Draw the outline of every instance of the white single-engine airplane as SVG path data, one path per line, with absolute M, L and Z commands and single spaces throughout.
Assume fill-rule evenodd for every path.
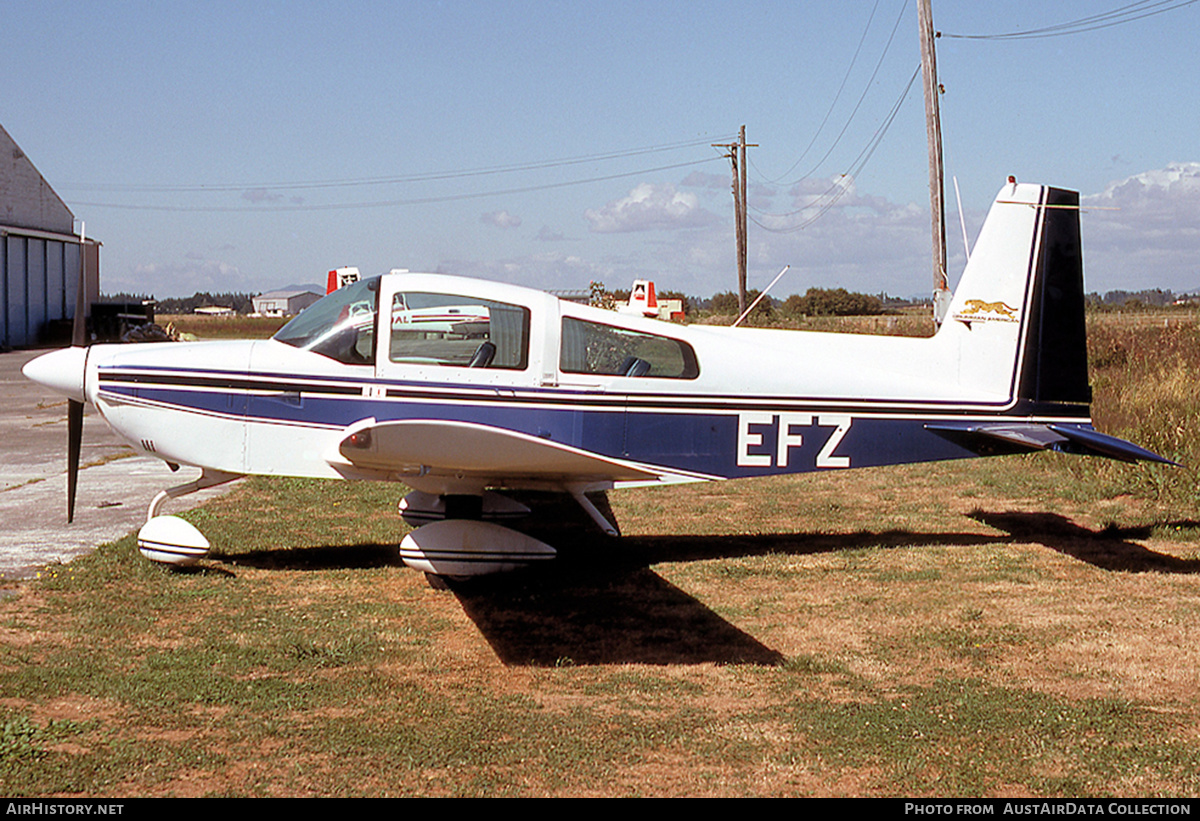
M 143 553 L 154 560 L 187 564 L 206 554 L 208 541 L 180 518 L 156 515 L 163 500 L 249 474 L 402 482 L 414 489 L 400 505 L 405 518 L 420 525 L 402 541 L 403 561 L 432 575 L 466 576 L 512 569 L 554 557 L 555 548 L 498 523 L 529 512 L 496 489 L 554 490 L 570 493 L 605 532 L 617 530 L 584 494 L 621 486 L 726 479 L 1050 450 L 1135 460 L 1169 461 L 1091 427 L 1078 199 L 1076 192 L 1009 181 L 992 207 L 940 330 L 926 339 L 671 324 L 561 301 L 548 293 L 511 285 L 433 274 L 389 273 L 337 289 L 299 315 L 268 341 L 74 347 L 44 355 L 25 366 L 26 376 L 69 397 L 73 409 L 89 401 L 115 430 L 142 453 L 203 470 L 200 479 L 159 493 L 138 539 Z M 79 431 L 73 413 L 71 437 L 77 466 Z

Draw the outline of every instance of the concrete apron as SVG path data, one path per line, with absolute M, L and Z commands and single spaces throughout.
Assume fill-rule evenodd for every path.
M 20 368 L 45 350 L 8 352 L 0 354 L 0 578 L 14 579 L 32 576 L 41 566 L 65 562 L 138 529 L 145 521 L 149 503 L 160 490 L 198 478 L 199 469 L 184 467 L 173 474 L 161 460 L 133 455 L 133 450 L 117 437 L 90 405 L 86 406 L 74 523 L 66 523 L 67 400 L 24 378 Z M 161 513 L 176 513 L 198 505 L 231 489 L 236 482 L 165 502 Z

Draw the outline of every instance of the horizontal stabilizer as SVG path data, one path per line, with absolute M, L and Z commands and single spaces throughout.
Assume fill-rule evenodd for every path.
M 1071 424 L 1001 423 L 945 423 L 925 424 L 926 429 L 980 453 L 1014 453 L 1047 450 L 1100 456 L 1128 462 L 1147 461 L 1180 466 L 1176 463 L 1127 441 L 1098 432 L 1089 426 Z
M 1176 466 L 1182 465 L 1125 440 L 1098 432 L 1091 428 L 1077 425 L 1063 425 L 1053 424 L 1048 427 L 1067 437 L 1074 443 L 1083 447 L 1092 453 L 1128 462 L 1149 461 Z

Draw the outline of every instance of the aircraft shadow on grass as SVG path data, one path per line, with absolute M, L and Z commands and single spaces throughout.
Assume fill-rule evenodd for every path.
M 718 615 L 702 602 L 654 572 L 653 564 L 739 558 L 772 554 L 802 556 L 853 550 L 932 546 L 970 547 L 1019 541 L 1037 544 L 1105 570 L 1131 572 L 1200 573 L 1200 561 L 1159 554 L 1132 540 L 1148 538 L 1151 528 L 1110 526 L 1100 530 L 1087 529 L 1056 513 L 974 511 L 970 518 L 1003 532 L 1003 536 L 964 532 L 863 531 L 839 534 L 807 533 L 696 536 L 692 535 L 630 536 L 618 539 L 587 535 L 569 540 L 558 539 L 560 557 L 553 564 L 506 575 L 446 583 L 503 663 L 515 666 L 740 663 L 774 666 L 786 658 Z M 277 569 L 365 568 L 402 565 L 395 545 L 363 544 L 263 551 L 249 555 L 213 555 L 225 564 Z M 1192 527 L 1196 523 L 1178 522 L 1171 526 Z
M 634 663 L 669 665 L 705 663 L 779 665 L 787 658 L 722 618 L 702 602 L 652 571 L 651 565 L 662 562 L 683 562 L 773 554 L 807 555 L 873 546 L 888 547 L 915 544 L 975 544 L 997 540 L 976 534 L 920 534 L 898 531 L 892 533 L 669 536 L 610 538 L 589 535 L 566 542 L 559 540 L 559 557 L 552 565 L 446 584 L 503 663 L 516 666 L 599 665 Z M 286 570 L 310 570 L 401 566 L 395 545 L 361 544 L 278 549 L 245 554 L 212 553 L 210 557 L 227 565 Z
M 1153 527 L 1149 525 L 1124 527 L 1112 523 L 1100 530 L 1093 530 L 1077 525 L 1068 518 L 1056 513 L 975 511 L 969 516 L 982 523 L 1008 533 L 1012 537 L 1003 541 L 1021 541 L 1041 544 L 1051 549 L 1104 570 L 1146 573 L 1200 573 L 1200 560 L 1180 558 L 1155 552 L 1132 540 L 1150 538 Z M 1162 523 L 1162 527 L 1194 530 L 1200 523 L 1182 520 Z

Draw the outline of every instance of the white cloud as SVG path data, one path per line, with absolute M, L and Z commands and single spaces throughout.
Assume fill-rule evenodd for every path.
M 864 191 L 851 177 L 803 180 L 788 190 L 788 202 L 762 207 L 772 213 L 794 212 L 785 217 L 752 216 L 775 232 L 750 225 L 750 264 L 752 285 L 758 285 L 755 276 L 771 277 L 786 263 L 794 266 L 778 287 L 782 295 L 814 285 L 902 295 L 924 294 L 930 287 L 929 213 L 926 204 L 900 203 Z M 1081 225 L 1087 290 L 1169 288 L 1178 292 L 1200 288 L 1200 163 L 1174 163 L 1112 182 L 1099 193 L 1082 197 Z M 952 286 L 961 273 L 964 259 L 955 216 L 946 228 Z M 973 237 L 982 222 L 983 214 L 966 214 Z M 813 220 L 800 230 L 786 230 Z M 695 244 L 688 250 L 697 258 Z
M 860 194 L 854 177 L 846 175 L 836 175 L 826 178 L 808 178 L 793 184 L 788 193 L 793 199 L 792 208 L 804 210 L 808 216 L 834 208 L 844 209 L 863 208 L 868 209 L 883 217 L 893 214 L 899 209 L 906 211 L 913 206 L 893 203 L 880 196 Z
M 855 189 L 854 178 L 842 175 L 835 175 L 827 178 L 804 178 L 792 184 L 788 191 L 790 196 L 797 198 L 797 202 L 810 201 L 814 198 L 832 193 L 843 192 L 851 192 Z
M 718 215 L 704 210 L 695 200 L 667 185 L 643 185 L 632 190 L 629 195 L 587 215 L 592 222 L 591 238 L 580 245 L 579 254 L 547 253 L 495 260 L 460 258 L 442 260 L 436 270 L 547 288 L 585 288 L 590 280 L 602 281 L 611 287 L 626 287 L 635 279 L 653 279 L 659 287 L 704 296 L 737 287 L 732 214 Z M 844 194 L 835 206 L 801 231 L 777 234 L 750 224 L 749 273 L 751 287 L 763 287 L 787 263 L 793 268 L 777 288 L 779 297 L 814 286 L 841 287 L 872 293 L 923 294 L 931 288 L 928 212 L 918 206 L 863 194 L 847 179 L 839 183 Z M 804 190 L 781 193 L 763 206 L 780 212 L 789 210 Z M 820 193 L 830 188 L 831 179 L 811 181 L 809 185 Z M 711 230 L 664 230 L 655 234 L 652 229 L 685 228 L 700 224 Z M 961 270 L 961 254 L 952 251 L 951 263 Z M 557 236 L 557 232 L 544 228 L 541 237 Z
M 721 175 L 698 171 L 693 171 L 680 182 L 681 186 L 688 187 L 730 191 L 732 181 L 730 175 Z
M 597 233 L 620 233 L 657 230 L 672 230 L 704 227 L 720 222 L 718 217 L 700 206 L 698 198 L 695 194 L 678 191 L 674 185 L 643 183 L 636 187 L 625 197 L 610 202 L 600 209 L 587 209 L 584 215 L 590 224 L 590 231 Z
M 504 229 L 519 227 L 523 223 L 520 217 L 512 214 L 505 210 L 499 210 L 482 214 L 480 218 L 480 222 Z
M 460 259 L 448 259 L 440 261 L 435 272 L 449 273 L 517 284 L 544 289 L 586 289 L 591 281 L 601 281 L 609 283 L 614 273 L 611 267 L 595 263 L 578 256 L 559 253 L 544 253 L 504 259 L 483 261 Z
M 254 290 L 247 276 L 235 265 L 214 260 L 189 260 L 181 262 L 145 263 L 137 265 L 128 273 L 114 272 L 108 269 L 104 274 L 104 287 L 106 292 L 150 293 L 157 298 L 188 296 L 198 292 L 248 292 Z
M 274 193 L 265 188 L 248 189 L 242 193 L 242 199 L 246 200 L 253 203 L 274 202 L 278 202 L 284 199 L 283 194 Z
M 822 209 L 816 198 L 833 187 L 840 196 L 819 218 L 797 231 L 771 231 L 750 223 L 749 285 L 761 288 L 785 265 L 793 266 L 774 291 L 780 297 L 816 286 L 907 296 L 927 294 L 932 285 L 929 216 L 925 203 L 896 202 L 870 192 L 853 179 L 837 177 L 802 181 L 760 205 L 769 213 L 800 212 L 774 221 L 753 210 L 755 220 L 776 229 L 793 228 Z M 587 214 L 593 230 L 575 255 L 549 253 L 487 261 L 460 259 L 442 261 L 439 270 L 547 288 L 585 288 L 590 280 L 601 280 L 611 287 L 625 287 L 636 278 L 653 279 L 659 287 L 704 296 L 736 287 L 732 216 L 705 211 L 690 195 L 707 196 L 700 179 L 692 190 L 681 192 L 668 185 L 640 185 L 624 197 Z M 1099 193 L 1083 197 L 1082 229 L 1087 290 L 1170 288 L 1178 292 L 1200 287 L 1200 163 L 1178 163 L 1116 181 Z M 957 283 L 965 261 L 955 215 L 947 231 L 951 284 Z M 971 238 L 976 235 L 984 214 L 966 213 Z M 559 232 L 543 226 L 539 238 L 557 237 Z M 675 230 L 696 224 L 711 227 L 707 231 Z
M 547 225 L 543 225 L 539 230 L 535 237 L 536 240 L 544 242 L 553 242 L 564 240 L 564 235 L 560 230 L 554 229 Z
M 695 188 L 709 195 L 708 201 L 712 202 L 712 194 L 721 197 L 721 202 L 732 214 L 732 181 L 729 174 L 713 174 L 694 170 L 680 182 L 681 187 Z M 767 208 L 766 203 L 779 192 L 775 185 L 749 180 L 748 185 L 748 199 L 752 206 Z
M 1083 213 L 1081 217 L 1087 284 L 1089 290 L 1168 288 L 1178 292 L 1200 288 L 1200 162 L 1178 162 L 1112 182 L 1102 192 L 1082 197 Z
M 1109 212 L 1108 226 L 1140 227 L 1144 230 L 1170 231 L 1177 228 L 1195 227 L 1200 216 L 1200 163 L 1171 163 L 1165 168 L 1143 172 L 1111 183 L 1100 193 L 1081 197 L 1081 205 L 1095 207 L 1093 213 Z

